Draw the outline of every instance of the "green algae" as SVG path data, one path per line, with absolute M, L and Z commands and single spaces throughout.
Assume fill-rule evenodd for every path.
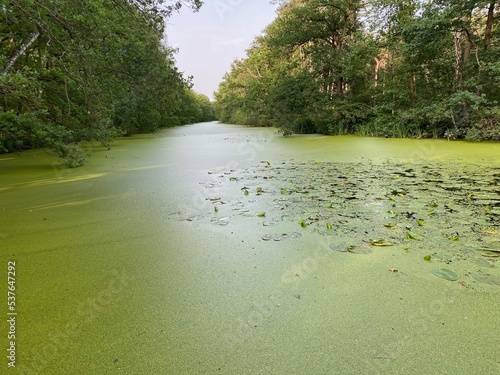
M 15 255 L 21 264 L 22 328 L 19 344 L 28 373 L 101 374 L 119 371 L 131 373 L 323 373 L 327 365 L 341 373 L 438 373 L 445 368 L 451 373 L 490 373 L 499 366 L 494 351 L 500 324 L 495 312 L 499 290 L 494 280 L 499 277 L 494 248 L 479 250 L 497 238 L 498 218 L 493 209 L 500 153 L 497 146 L 461 142 L 401 140 L 348 137 L 275 137 L 271 129 L 253 129 L 212 124 L 167 130 L 154 136 L 123 138 L 110 150 L 97 151 L 82 170 L 54 169 L 55 156 L 26 154 L 0 156 L 0 192 L 2 260 Z M 462 279 L 455 283 L 436 283 L 423 255 L 445 252 Z M 338 249 L 368 245 L 370 239 L 384 239 L 395 245 L 387 248 L 371 247 L 373 253 L 362 257 L 329 250 L 329 243 L 338 243 Z M 255 213 L 265 211 L 279 226 L 275 234 L 289 233 L 284 241 L 262 241 L 263 225 Z M 217 226 L 209 197 L 220 197 L 226 204 L 221 209 L 230 219 L 228 225 Z M 409 229 L 426 235 L 419 241 L 411 241 L 404 236 Z M 478 273 L 478 258 L 492 263 L 485 273 Z M 461 189 L 443 190 L 440 185 L 449 179 Z M 488 195 L 488 199 L 466 199 L 470 191 Z M 392 267 L 407 273 L 402 279 L 386 271 Z M 308 228 L 298 228 L 297 221 L 307 220 Z M 457 154 L 471 161 L 456 163 Z M 291 194 L 281 195 L 280 188 L 285 186 Z M 427 225 L 420 227 L 415 219 L 424 219 Z M 460 241 L 448 240 L 459 231 Z M 238 189 L 248 185 L 248 196 Z M 416 212 L 416 218 L 408 218 L 407 211 Z M 383 227 L 389 220 L 396 225 L 391 228 Z M 266 193 L 255 195 L 258 185 Z M 400 191 L 391 201 L 392 190 Z M 445 260 L 433 259 L 433 266 Z M 326 222 L 334 228 L 325 231 Z

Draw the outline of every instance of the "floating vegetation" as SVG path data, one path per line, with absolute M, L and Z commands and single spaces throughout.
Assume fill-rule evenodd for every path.
M 416 232 L 410 231 L 408 233 L 407 231 L 406 238 L 409 239 L 414 240 L 418 240 L 425 236 L 424 235 Z
M 286 235 L 280 234 L 267 234 L 263 236 L 262 235 L 262 240 L 266 241 L 270 241 L 272 240 L 276 241 L 280 241 L 284 239 Z
M 328 246 L 333 250 L 341 252 L 347 252 L 348 250 L 348 246 L 343 245 L 338 243 L 333 243 Z
M 435 276 L 451 281 L 455 281 L 459 279 L 459 275 L 454 271 L 449 269 L 436 269 L 432 270 L 432 272 Z
M 370 243 L 372 246 L 383 247 L 393 246 L 393 244 L 386 241 L 382 239 L 378 239 L 380 240 L 370 240 Z
M 261 224 L 264 226 L 274 226 L 278 224 L 278 222 L 276 221 L 266 221 Z
M 492 285 L 500 285 L 500 277 L 493 276 L 489 274 L 483 273 L 481 273 L 477 272 L 479 273 L 474 273 L 470 275 L 473 279 L 481 283 Z
M 417 219 L 416 221 L 419 226 L 423 226 L 425 225 L 425 221 L 420 219 Z
M 223 217 L 225 218 L 215 219 L 211 220 L 217 225 L 224 226 L 231 224 L 230 223 L 231 218 L 229 217 Z
M 355 254 L 366 255 L 366 254 L 370 254 L 374 251 L 372 249 L 365 247 L 352 246 L 348 247 L 348 252 Z
M 267 241 L 272 241 L 270 240 L 277 241 L 281 241 L 285 239 L 292 239 L 299 238 L 303 235 L 301 234 L 296 232 L 292 232 L 288 234 L 286 233 L 276 234 L 266 234 L 261 237 L 262 240 Z
M 417 264 L 422 264 L 422 260 L 443 265 L 453 264 L 454 271 L 441 267 L 433 271 L 434 276 L 450 280 L 460 275 L 468 275 L 486 288 L 498 284 L 500 269 L 494 265 L 500 258 L 500 168 L 490 165 L 428 163 L 366 162 L 353 163 L 305 161 L 264 161 L 254 166 L 225 172 L 218 170 L 199 184 L 207 189 L 208 201 L 220 207 L 224 204 L 224 212 L 234 212 L 234 218 L 214 218 L 196 206 L 192 212 L 176 214 L 182 220 L 197 220 L 191 225 L 201 225 L 205 219 L 219 225 L 227 225 L 233 220 L 266 227 L 279 224 L 284 228 L 300 225 L 303 229 L 299 232 L 263 235 L 262 241 L 280 241 L 305 235 L 312 242 L 314 236 L 331 238 L 330 248 L 335 251 L 362 254 L 381 252 L 384 246 L 394 255 L 414 259 Z M 259 218 L 270 217 L 274 219 L 255 220 Z M 242 200 L 241 193 L 249 197 Z M 479 272 L 482 268 L 490 273 Z

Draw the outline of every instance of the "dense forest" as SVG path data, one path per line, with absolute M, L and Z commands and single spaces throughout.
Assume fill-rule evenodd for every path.
M 231 71 L 225 76 L 216 94 L 216 110 L 220 121 L 242 124 L 279 127 L 283 134 L 299 133 L 354 134 L 394 137 L 437 137 L 500 140 L 500 34 L 499 21 L 500 3 L 496 1 L 444 0 L 375 0 L 371 1 L 341 0 L 281 0 L 277 17 L 254 42 L 244 59 L 234 61 Z
M 0 0 L 0 64 L 2 71 L 0 78 L 0 153 L 36 147 L 46 147 L 65 159 L 71 167 L 82 165 L 87 155 L 79 145 L 86 141 L 99 141 L 106 145 L 114 136 L 155 131 L 161 128 L 214 119 L 213 107 L 208 98 L 191 90 L 191 77 L 184 77 L 175 64 L 174 51 L 163 43 L 166 21 L 172 12 L 179 11 L 183 5 L 196 12 L 203 3 L 199 0 L 180 1 L 150 0 Z

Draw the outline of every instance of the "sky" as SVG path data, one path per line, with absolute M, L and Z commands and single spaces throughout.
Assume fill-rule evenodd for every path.
M 270 4 L 270 0 L 206 0 L 198 13 L 193 13 L 187 8 L 182 9 L 168 20 L 166 32 L 167 36 L 167 43 L 172 47 L 180 49 L 175 58 L 179 69 L 186 76 L 194 75 L 194 90 L 213 99 L 213 92 L 216 91 L 225 73 L 230 71 L 231 64 L 235 58 L 245 58 L 245 50 L 249 48 L 256 35 L 260 35 L 263 29 L 273 21 L 276 16 L 276 5 Z

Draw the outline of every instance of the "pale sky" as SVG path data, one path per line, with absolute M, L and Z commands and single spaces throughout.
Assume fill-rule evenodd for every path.
M 198 13 L 192 13 L 188 8 L 183 8 L 180 13 L 172 15 L 167 24 L 167 40 L 169 45 L 179 49 L 176 58 L 178 68 L 185 76 L 194 75 L 194 89 L 198 92 L 206 95 L 211 99 L 225 73 L 229 71 L 231 64 L 235 58 L 241 58 L 245 56 L 245 50 L 249 48 L 256 35 L 261 34 L 262 30 L 273 21 L 276 16 L 276 6 L 271 4 L 269 0 L 206 0 Z

